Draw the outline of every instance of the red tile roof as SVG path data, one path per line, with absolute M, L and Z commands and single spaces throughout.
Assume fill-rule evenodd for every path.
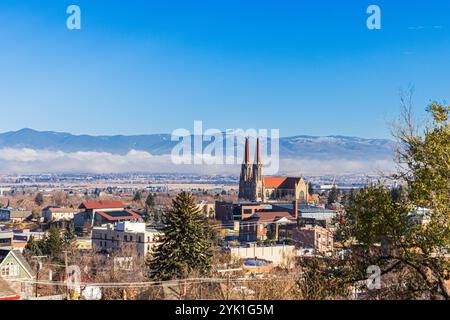
M 118 208 L 124 208 L 125 204 L 121 201 L 101 200 L 97 201 L 93 201 L 83 202 L 79 207 L 79 209 L 99 209 Z
M 123 210 L 125 211 L 105 212 L 101 211 L 97 211 L 98 215 L 99 214 L 105 218 L 110 221 L 133 220 L 131 219 L 141 219 L 141 216 L 131 210 Z
M 301 180 L 301 178 L 289 177 L 264 177 L 263 180 L 263 184 L 265 188 L 282 189 L 294 189 L 296 184 Z

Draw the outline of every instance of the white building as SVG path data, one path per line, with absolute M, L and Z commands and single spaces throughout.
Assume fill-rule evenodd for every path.
M 103 227 L 94 227 L 92 231 L 92 246 L 104 251 L 113 251 L 130 248 L 131 250 L 135 250 L 138 256 L 145 257 L 147 253 L 151 253 L 157 243 L 158 237 L 162 234 L 159 230 L 146 228 L 146 223 L 125 221 L 123 222 L 119 222 L 114 225 L 110 224 Z
M 46 222 L 57 221 L 69 221 L 74 219 L 74 215 L 80 210 L 72 208 L 54 207 L 47 207 L 43 209 L 42 214 Z

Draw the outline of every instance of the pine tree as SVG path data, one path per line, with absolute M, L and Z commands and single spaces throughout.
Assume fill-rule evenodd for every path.
M 185 192 L 181 192 L 172 202 L 172 209 L 163 216 L 163 221 L 165 225 L 164 232 L 153 258 L 149 261 L 150 273 L 152 278 L 160 280 L 168 280 L 176 278 L 182 278 L 194 273 L 200 275 L 207 274 L 211 266 L 212 249 L 211 232 L 206 219 L 202 214 L 196 203 L 192 194 Z
M 155 204 L 155 196 L 151 193 L 149 193 L 145 201 L 146 211 L 145 220 L 146 222 L 150 221 L 151 215 L 152 211 L 153 212 Z
M 55 225 L 52 225 L 49 230 L 49 234 L 48 235 L 44 240 L 43 253 L 53 258 L 59 258 L 61 254 L 64 249 L 64 241 L 61 236 L 60 231 Z
M 308 182 L 308 193 L 309 195 L 313 195 L 314 193 L 313 186 L 312 182 Z
M 41 248 L 40 248 L 39 244 L 35 241 L 33 236 L 31 236 L 25 248 L 29 256 L 41 256 L 42 254 Z
M 37 193 L 34 199 L 35 204 L 38 206 L 42 206 L 44 202 L 44 199 L 42 193 L 38 192 L 40 193 Z
M 137 191 L 137 193 L 136 191 L 132 200 L 134 202 L 140 202 L 142 198 L 142 195 L 140 191 Z
M 328 197 L 327 204 L 330 205 L 336 202 L 337 200 L 338 194 L 339 196 L 339 190 L 335 187 L 337 186 L 333 186 L 328 195 Z
M 72 221 L 67 228 L 64 235 L 64 239 L 67 245 L 70 245 L 75 238 L 75 230 L 73 221 Z

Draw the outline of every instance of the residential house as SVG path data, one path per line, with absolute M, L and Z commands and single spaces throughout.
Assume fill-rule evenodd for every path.
M 76 231 L 81 231 L 85 233 L 91 228 L 95 226 L 103 226 L 107 224 L 115 223 L 123 221 L 141 221 L 142 219 L 139 214 L 131 210 L 125 208 L 125 204 L 120 201 L 101 200 L 99 201 L 95 201 L 83 202 L 78 208 L 83 211 L 78 213 L 74 216 L 74 226 Z
M 19 223 L 30 218 L 32 214 L 32 212 L 28 210 L 21 209 L 7 208 L 0 208 L 0 221 L 10 221 L 15 223 Z
M 74 215 L 80 210 L 73 208 L 68 208 L 60 207 L 50 206 L 43 209 L 42 212 L 43 217 L 46 222 L 59 221 L 69 221 L 74 219 Z
M 10 250 L 0 249 L 0 277 L 4 279 L 12 289 L 16 292 L 23 298 L 33 295 L 33 291 L 34 289 L 31 281 L 35 279 L 35 274 L 31 267 L 25 258 L 19 250 Z

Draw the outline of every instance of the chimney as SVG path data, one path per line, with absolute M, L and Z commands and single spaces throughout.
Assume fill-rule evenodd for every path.
M 256 163 L 259 164 L 261 163 L 260 156 L 260 140 L 258 136 L 257 140 L 256 153 Z
M 247 164 L 250 162 L 250 157 L 249 142 L 249 138 L 247 137 L 245 141 L 245 158 L 244 163 Z
M 293 214 L 295 219 L 298 219 L 298 201 L 296 198 L 293 202 Z

